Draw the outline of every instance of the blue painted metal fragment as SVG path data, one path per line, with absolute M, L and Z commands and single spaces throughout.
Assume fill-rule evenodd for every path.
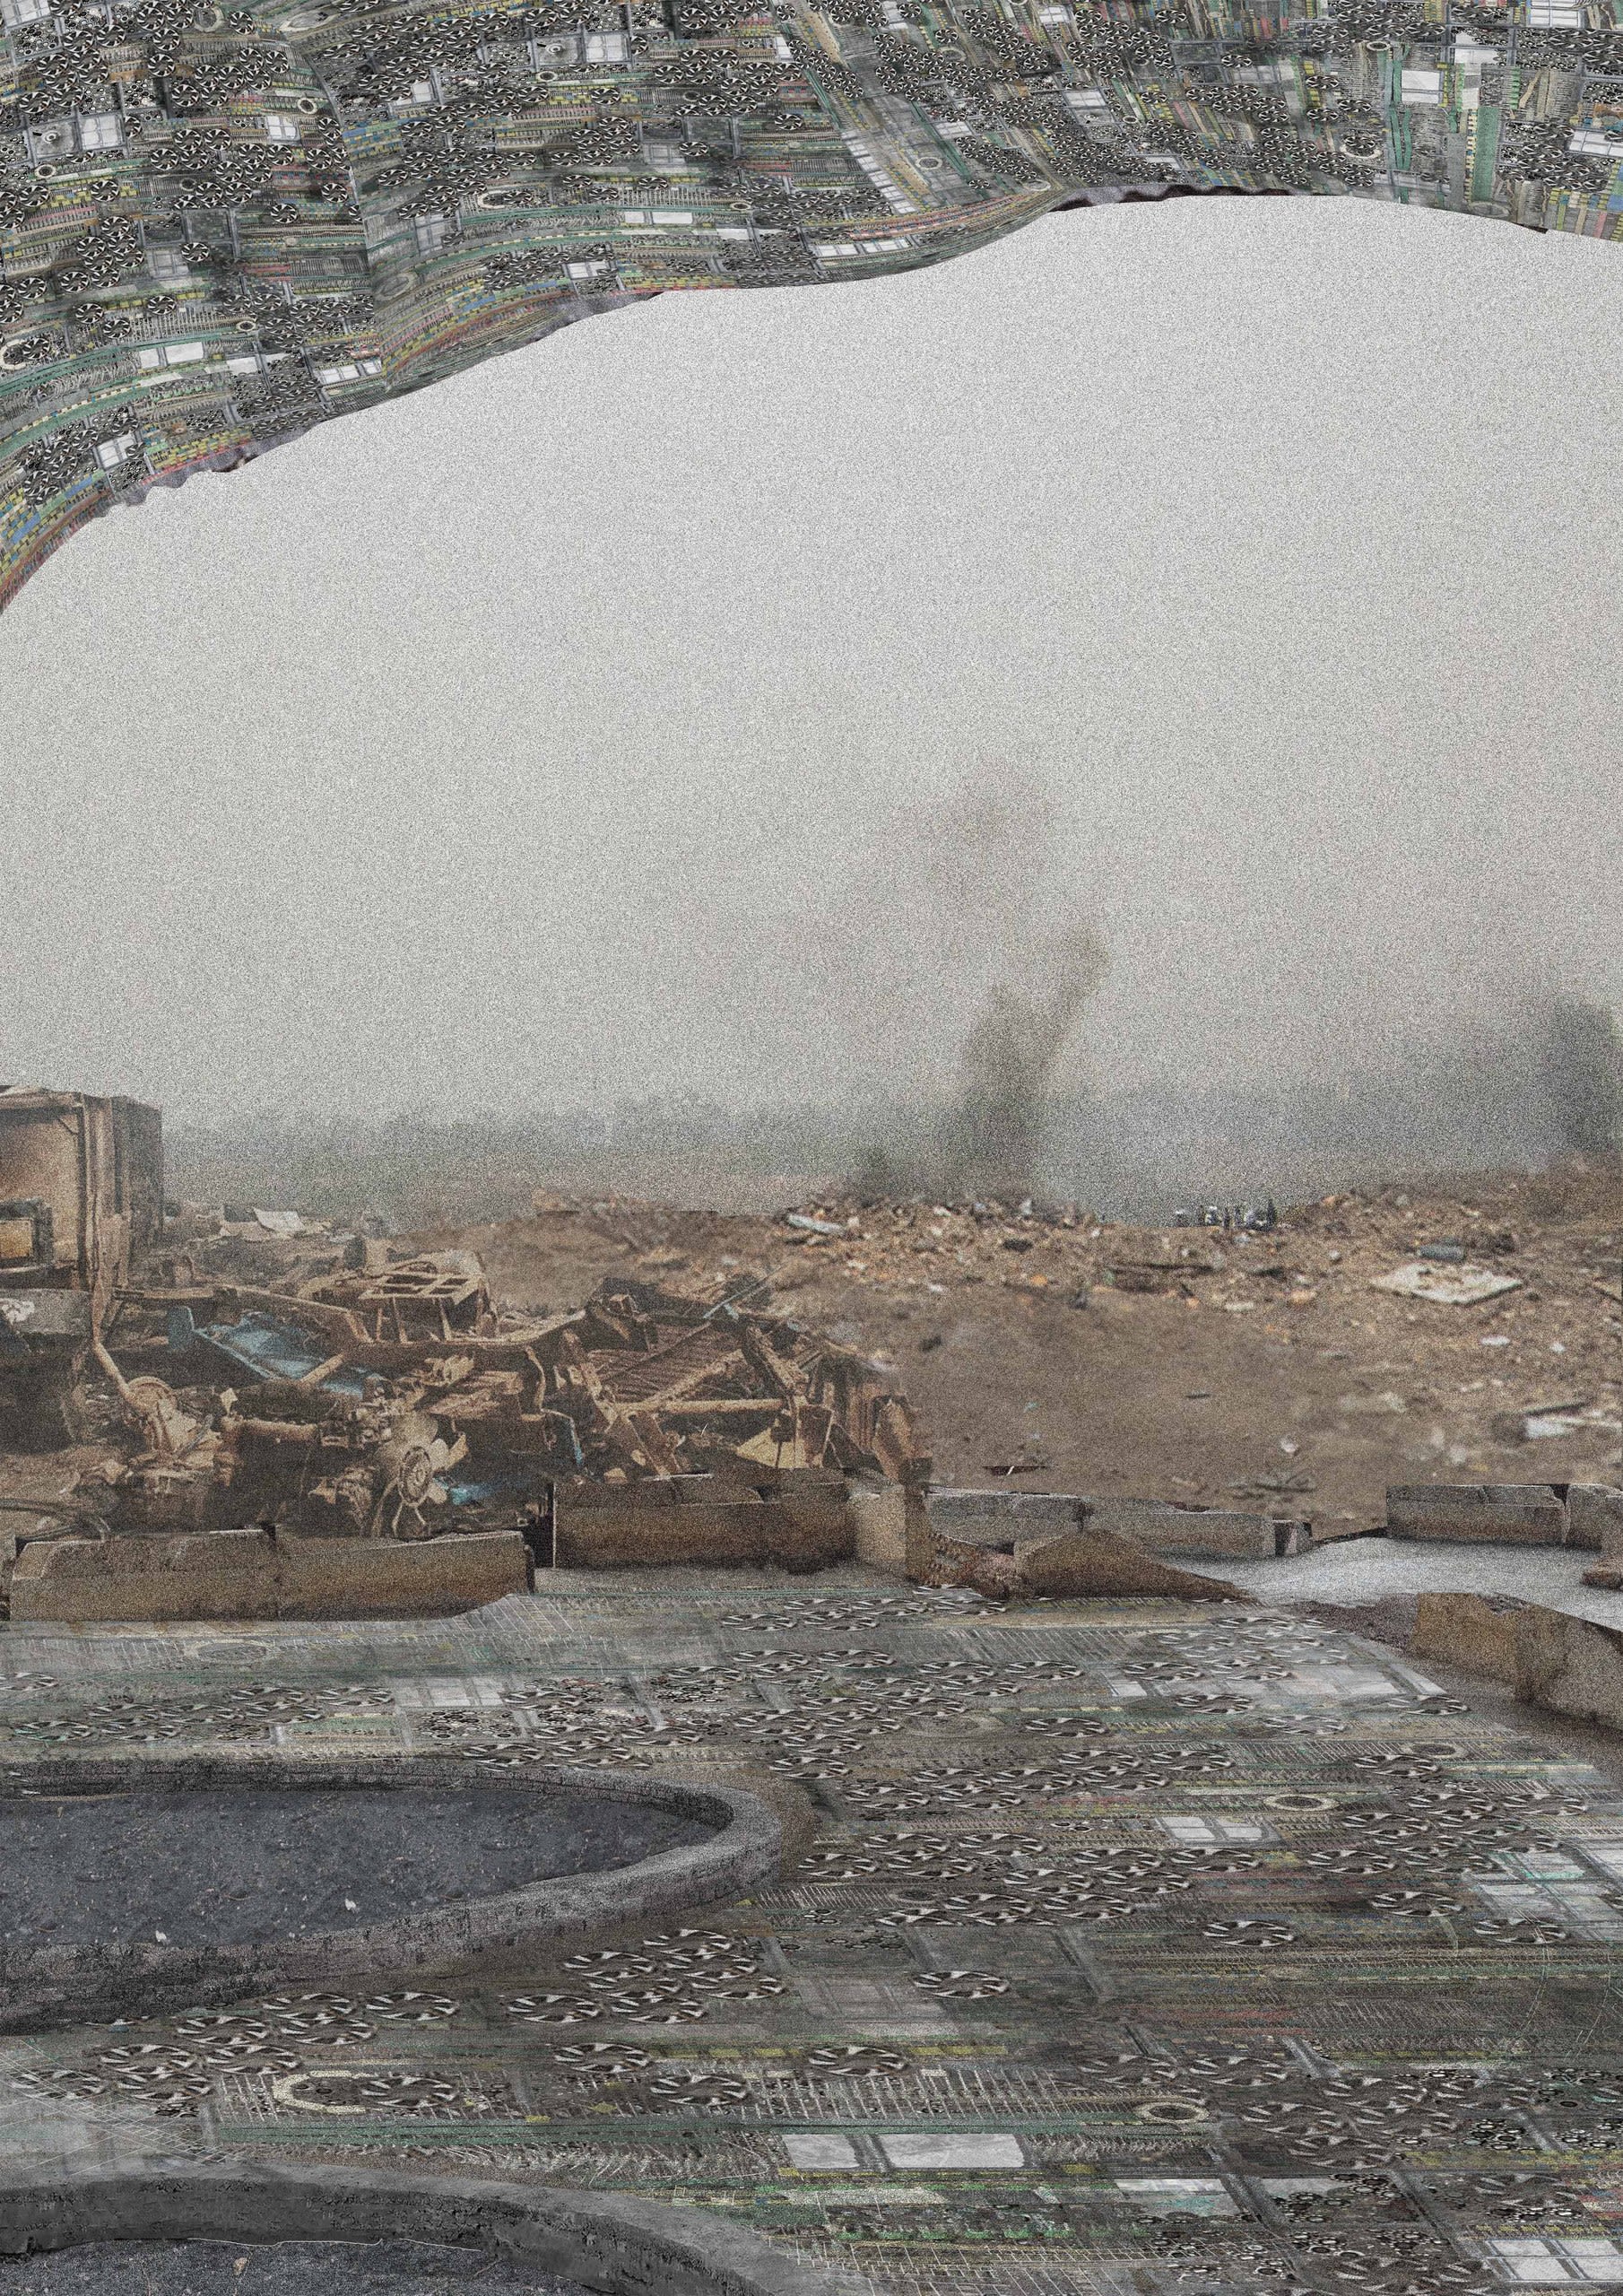
M 169 1347 L 178 1353 L 199 1347 L 221 1359 L 235 1374 L 258 1381 L 302 1379 L 319 1369 L 328 1355 L 316 1352 L 317 1344 L 300 1329 L 259 1311 L 247 1311 L 234 1324 L 197 1325 L 189 1308 L 178 1306 L 170 1309 L 167 1329 Z M 324 1391 L 361 1398 L 366 1394 L 367 1373 L 345 1366 L 314 1384 Z

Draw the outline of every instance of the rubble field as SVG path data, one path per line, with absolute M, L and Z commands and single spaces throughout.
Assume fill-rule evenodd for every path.
M 614 1868 L 707 1839 L 711 1830 L 675 1814 L 622 1799 L 560 1799 L 486 1787 L 436 1791 L 418 1787 L 326 1788 L 290 1785 L 289 1788 L 247 1787 L 0 1799 L 0 1909 L 10 1943 L 26 1948 L 128 1942 L 252 1944 L 354 1929 L 433 1906 L 488 1898 L 549 1878 Z
M 0 2257 L 0 2296 L 458 2296 L 471 2288 L 482 2296 L 581 2296 L 576 2285 L 517 2261 L 419 2242 L 366 2243 L 294 2240 L 269 2243 L 102 2241 L 27 2257 Z
M 775 1308 L 876 1361 L 915 1405 L 937 1483 L 1130 1493 L 1189 1504 L 1245 1504 L 1312 1519 L 1321 1539 L 1379 1525 L 1388 1483 L 1614 1481 L 1619 1449 L 1619 1252 L 1623 1246 L 1623 1176 L 1576 1163 L 1545 1174 L 1502 1172 L 1344 1193 L 1282 1212 L 1272 1228 L 1138 1227 L 1092 1219 L 1084 1208 L 803 1201 L 795 1216 L 733 1216 L 607 1197 L 589 1201 L 540 1194 L 532 1219 L 434 1231 L 415 1247 L 476 1249 L 495 1289 L 534 1311 L 578 1299 L 619 1270 L 675 1287 L 765 1278 Z M 1506 1287 L 1471 1305 L 1449 1300 L 1483 1273 Z M 1376 1287 L 1416 1269 L 1434 1298 Z
M 454 1613 L 523 1590 L 536 1566 L 692 1556 L 812 1571 L 854 1549 L 847 1477 L 897 1481 L 927 1476 L 912 1411 L 893 1373 L 771 1305 L 770 1287 L 723 1272 L 675 1287 L 621 1269 L 566 1309 L 537 1314 L 492 1291 L 479 1255 L 462 1248 L 430 1249 L 279 1211 L 181 1205 L 98 1287 L 0 1290 L 0 1603 L 13 1620 L 357 1617 Z M 42 1215 L 32 1199 L 19 1248 L 39 1235 Z

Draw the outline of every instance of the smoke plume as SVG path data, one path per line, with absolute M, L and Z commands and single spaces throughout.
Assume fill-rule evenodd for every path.
M 950 1192 L 1021 1197 L 1029 1192 L 1039 1167 L 1053 1080 L 1058 1065 L 1077 1037 L 1087 1004 L 1103 979 L 1108 963 L 1103 943 L 1092 927 L 1078 922 L 1036 940 L 1029 952 L 1029 987 L 999 979 L 992 984 L 968 1029 L 959 1057 L 959 1094 L 943 1136 L 945 1178 Z

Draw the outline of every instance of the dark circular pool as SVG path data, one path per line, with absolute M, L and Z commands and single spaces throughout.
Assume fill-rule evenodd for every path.
M 248 1785 L 0 1798 L 0 1934 L 22 1951 L 104 1944 L 247 1944 L 341 1932 L 465 1900 L 486 1900 L 542 1880 L 623 1867 L 660 1852 L 704 1842 L 715 1830 L 686 1816 L 632 1800 L 480 1787 Z

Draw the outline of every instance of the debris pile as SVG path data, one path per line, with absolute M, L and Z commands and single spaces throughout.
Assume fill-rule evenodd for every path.
M 757 1492 L 790 1473 L 916 1479 L 927 1473 L 910 1406 L 873 1364 L 759 1303 L 759 1279 L 683 1292 L 634 1277 L 607 1278 L 581 1307 L 538 1317 L 493 1299 L 478 1257 L 467 1250 L 414 1253 L 375 1239 L 271 1225 L 259 1217 L 153 1257 L 116 1296 L 93 1347 L 117 1441 L 91 1473 L 84 1497 L 117 1532 L 194 1533 L 255 1526 L 319 1537 L 424 1540 L 447 1532 L 521 1529 L 538 1545 L 557 1486 L 688 1478 Z M 61 1519 L 40 1523 L 33 1535 L 62 1536 Z
M 1387 1483 L 1434 1480 L 1584 1482 L 1610 1475 L 1618 1447 L 1619 1248 L 1623 1242 L 1623 1181 L 1616 1167 L 1573 1161 L 1554 1170 L 1414 1178 L 1277 1208 L 1272 1228 L 1242 1224 L 1267 1209 L 1266 1185 L 1232 1191 L 1230 1228 L 1211 1222 L 1145 1226 L 1098 1218 L 1081 1203 L 893 1198 L 808 1187 L 775 1217 L 697 1212 L 619 1197 L 543 1198 L 529 1221 L 437 1231 L 437 1240 L 474 1243 L 497 1280 L 527 1300 L 582 1298 L 610 1265 L 681 1282 L 759 1267 L 792 1313 L 882 1361 L 892 1361 L 936 1434 L 936 1471 L 948 1484 L 1017 1481 L 1227 1506 L 1259 1500 L 1295 1515 L 1306 1499 L 1324 1536 L 1375 1524 Z
M 1325 1287 L 1367 1289 L 1448 1306 L 1477 1306 L 1518 1292 L 1525 1282 L 1518 1237 L 1465 1205 L 1417 1207 L 1407 1192 L 1393 1187 L 1373 1196 L 1333 1195 L 1283 1215 L 1273 1206 L 1182 1213 L 1159 1231 L 1110 1222 L 1078 1205 L 833 1201 L 803 1206 L 783 1216 L 773 1241 L 784 1257 L 772 1272 L 780 1291 L 793 1279 L 782 1261 L 815 1254 L 872 1284 L 937 1290 L 987 1283 L 1060 1295 L 1085 1306 L 1091 1287 L 1178 1294 L 1201 1305 L 1242 1309 L 1248 1305 L 1310 1306 Z M 1451 1209 L 1464 1235 L 1428 1239 L 1426 1225 Z M 1599 1283 L 1603 1271 L 1592 1266 L 1586 1277 Z
M 771 1309 L 768 1280 L 729 1265 L 678 1289 L 638 1274 L 612 1274 L 564 1312 L 525 1309 L 493 1294 L 479 1254 L 388 1240 L 375 1216 L 343 1232 L 288 1209 L 164 1203 L 159 1112 L 73 1093 L 0 1091 L 0 1403 L 8 1484 L 32 1452 L 50 1491 L 0 1492 L 0 1596 L 19 1616 L 305 1616 L 445 1609 L 495 1598 L 566 1552 L 604 1560 L 807 1558 L 849 1551 L 855 1527 L 845 1516 L 847 1475 L 917 1482 L 929 1474 L 910 1409 L 887 1370 Z

